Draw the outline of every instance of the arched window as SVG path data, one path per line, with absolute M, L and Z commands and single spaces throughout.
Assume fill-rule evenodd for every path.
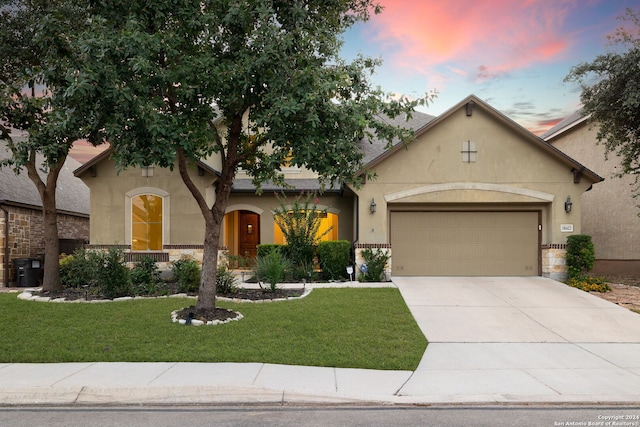
M 131 219 L 131 247 L 133 251 L 159 251 L 163 249 L 163 198 L 159 196 L 151 194 L 143 194 L 131 198 L 131 208 L 132 212 Z

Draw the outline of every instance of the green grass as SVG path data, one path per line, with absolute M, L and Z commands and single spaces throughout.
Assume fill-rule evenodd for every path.
M 171 311 L 194 304 L 194 299 L 178 298 L 139 300 L 92 304 L 84 303 L 47 303 L 17 300 L 16 294 L 0 294 L 0 363 L 43 363 L 107 361 L 112 362 L 174 361 L 189 362 L 256 362 L 297 365 L 399 370 L 415 370 L 422 356 L 427 344 L 397 289 L 342 289 L 317 289 L 304 299 L 267 303 L 239 303 L 219 302 L 218 306 L 239 311 L 244 317 L 241 321 L 215 326 L 186 326 L 173 323 L 170 317 Z

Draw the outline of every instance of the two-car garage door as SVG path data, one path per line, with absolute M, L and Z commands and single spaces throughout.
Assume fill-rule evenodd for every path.
M 392 274 L 400 276 L 415 276 L 419 275 L 442 276 L 534 276 L 539 274 L 539 213 L 535 211 L 511 212 L 442 212 L 438 211 L 422 212 L 392 212 L 390 214 L 390 232 L 392 251 Z

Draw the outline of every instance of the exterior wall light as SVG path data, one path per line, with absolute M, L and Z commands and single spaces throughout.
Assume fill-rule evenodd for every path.
M 376 204 L 374 199 L 372 199 L 370 206 L 370 210 L 372 214 L 376 212 L 377 205 Z
M 569 213 L 571 212 L 573 203 L 572 202 L 570 196 L 568 196 L 564 204 L 564 208 L 567 213 Z

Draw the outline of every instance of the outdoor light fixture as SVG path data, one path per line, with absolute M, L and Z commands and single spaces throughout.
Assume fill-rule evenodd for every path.
M 370 205 L 370 209 L 371 213 L 375 213 L 376 211 L 377 206 L 373 197 Z
M 571 212 L 573 203 L 572 202 L 570 196 L 568 196 L 564 204 L 565 211 L 568 213 Z

